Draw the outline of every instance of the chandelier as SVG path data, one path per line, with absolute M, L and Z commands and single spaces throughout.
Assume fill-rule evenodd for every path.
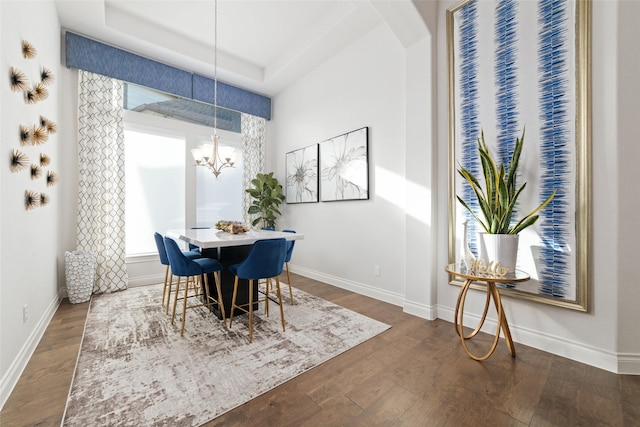
M 219 137 L 217 133 L 217 114 L 218 110 L 217 101 L 217 89 L 218 85 L 217 78 L 217 0 L 214 0 L 214 94 L 213 98 L 214 106 L 214 132 L 211 138 L 213 144 L 204 144 L 197 148 L 191 150 L 192 155 L 197 166 L 202 166 L 207 168 L 214 174 L 217 179 L 223 169 L 230 167 L 234 167 L 234 151 L 232 147 L 219 147 Z

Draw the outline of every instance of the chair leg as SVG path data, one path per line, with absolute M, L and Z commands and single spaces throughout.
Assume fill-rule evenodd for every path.
M 231 309 L 230 318 L 229 328 L 231 328 L 234 314 L 234 309 L 236 306 L 236 302 L 238 283 L 238 278 L 236 275 L 234 283 L 234 288 L 233 292 Z
M 283 333 L 285 330 L 285 326 L 284 313 L 282 303 L 281 291 L 279 279 L 276 275 L 276 286 L 279 303 L 281 318 L 282 325 L 283 329 Z
M 209 289 L 208 274 L 203 274 L 200 278 L 204 277 L 204 293 L 205 302 L 203 305 L 206 307 L 211 307 L 214 303 L 217 304 L 221 312 L 225 326 L 226 326 L 226 316 L 224 306 L 222 300 L 221 287 L 220 285 L 219 272 L 214 272 L 214 279 L 216 286 L 218 296 L 217 300 L 211 297 L 210 294 Z M 215 302 L 210 302 L 213 300 Z
M 187 303 L 189 287 L 189 277 L 187 277 L 186 280 L 186 284 L 184 292 L 183 306 L 182 315 L 181 336 L 183 336 L 184 332 L 185 325 L 186 319 L 186 315 Z M 191 278 L 192 283 L 195 288 L 196 282 L 195 276 Z
M 194 289 L 195 295 L 197 298 L 200 294 L 201 288 L 203 286 L 196 286 L 196 282 L 195 277 L 193 281 L 194 285 Z M 200 284 L 202 284 L 202 276 L 204 276 L 204 274 L 200 276 Z
M 165 270 L 164 285 L 163 287 L 162 302 L 163 307 L 165 304 L 166 296 L 167 284 L 169 273 L 169 265 L 167 265 Z
M 197 288 L 203 288 L 204 290 L 204 303 L 207 307 L 211 304 L 210 300 L 210 296 L 208 284 L 208 274 L 202 274 L 200 277 L 200 286 Z M 204 285 L 201 284 L 204 283 Z
M 175 292 L 173 308 L 172 314 L 171 323 L 174 324 L 175 315 L 179 291 L 180 287 L 181 278 L 182 277 L 178 276 L 178 280 L 176 286 L 176 292 Z
M 266 289 L 265 296 L 265 314 L 268 318 L 269 314 L 269 295 L 271 287 L 271 279 L 267 278 L 265 284 L 265 291 Z
M 251 278 L 249 281 L 249 341 L 251 344 L 252 340 L 253 320 L 253 281 Z
M 170 303 L 171 299 L 172 283 L 173 277 L 172 273 L 169 268 L 169 282 L 167 295 L 167 299 L 166 314 L 168 314 L 169 310 Z
M 214 278 L 216 285 L 217 292 L 218 298 L 217 302 L 222 315 L 223 321 L 226 327 L 226 317 L 223 299 L 222 296 L 220 280 L 220 273 L 218 272 L 214 272 Z M 208 277 L 207 279 L 205 275 L 205 280 L 207 281 L 206 285 L 207 293 L 209 288 L 208 285 Z M 206 296 L 209 297 L 209 295 Z
M 287 261 L 285 264 L 287 276 L 287 283 L 289 287 L 290 297 L 291 304 L 293 305 L 294 303 L 292 288 L 290 273 L 288 263 Z
M 246 310 L 236 305 L 237 292 L 239 279 L 236 275 L 234 283 L 234 289 L 232 299 L 230 319 L 229 328 L 231 328 L 234 316 L 234 312 L 236 308 L 240 310 L 248 313 L 249 333 L 249 342 L 252 343 L 253 329 L 253 307 L 254 303 L 253 296 L 253 292 L 254 280 L 249 278 L 249 296 L 248 309 Z M 280 305 L 281 303 L 281 296 L 280 298 Z M 244 307 L 245 303 L 241 306 Z

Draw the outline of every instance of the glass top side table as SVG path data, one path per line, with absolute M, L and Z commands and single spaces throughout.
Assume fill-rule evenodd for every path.
M 460 291 L 456 305 L 454 323 L 456 331 L 460 338 L 463 347 L 468 356 L 475 360 L 479 361 L 486 360 L 495 350 L 502 330 L 504 334 L 506 343 L 512 357 L 516 356 L 515 348 L 512 339 L 504 310 L 502 304 L 499 290 L 495 283 L 510 283 L 528 281 L 530 278 L 529 274 L 520 270 L 516 270 L 501 277 L 496 275 L 479 273 L 478 271 L 468 269 L 465 265 L 457 264 L 453 263 L 446 266 L 444 270 L 455 276 L 464 278 L 465 282 Z M 479 323 L 473 332 L 465 336 L 463 332 L 463 318 L 465 301 L 469 289 L 474 281 L 485 282 L 487 295 L 482 317 Z M 476 336 L 484 324 L 490 303 L 491 298 L 493 298 L 497 313 L 497 327 L 495 337 L 492 346 L 486 354 L 481 356 L 477 356 L 471 353 L 466 344 L 466 340 L 470 339 Z

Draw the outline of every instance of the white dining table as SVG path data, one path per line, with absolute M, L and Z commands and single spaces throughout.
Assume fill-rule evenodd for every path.
M 181 240 L 204 249 L 251 245 L 259 240 L 281 238 L 288 240 L 299 240 L 304 239 L 304 235 L 299 233 L 293 233 L 280 231 L 262 230 L 253 230 L 240 234 L 233 234 L 213 228 L 207 229 L 196 228 L 194 229 L 171 229 L 166 232 L 167 236 Z
M 304 235 L 300 233 L 293 233 L 280 231 L 262 230 L 253 230 L 240 234 L 233 234 L 213 228 L 209 229 L 196 228 L 192 229 L 171 229 L 166 232 L 167 236 L 174 239 L 184 241 L 200 248 L 202 256 L 216 259 L 223 265 L 223 269 L 220 273 L 222 297 L 227 317 L 231 314 L 231 302 L 234 286 L 234 276 L 228 268 L 232 265 L 242 262 L 248 255 L 253 244 L 259 240 L 283 238 L 290 241 L 304 239 Z M 237 297 L 238 304 L 249 303 L 248 286 L 239 286 Z M 217 291 L 214 285 L 214 279 L 210 275 L 209 280 L 210 294 L 217 299 Z M 217 317 L 222 318 L 221 311 L 213 305 L 211 310 Z M 258 301 L 258 286 L 253 289 L 253 300 Z M 257 303 L 253 310 L 258 310 Z M 240 279 L 243 284 L 248 281 Z

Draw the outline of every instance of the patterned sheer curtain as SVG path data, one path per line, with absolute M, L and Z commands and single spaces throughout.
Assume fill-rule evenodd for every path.
M 79 159 L 79 174 L 77 250 L 95 253 L 97 260 L 96 278 L 93 293 L 106 293 L 126 289 L 128 281 L 126 268 L 125 227 L 124 217 L 125 199 L 123 105 L 123 83 L 111 78 L 80 70 L 79 75 L 78 149 Z
M 251 186 L 251 180 L 259 173 L 263 172 L 264 168 L 265 147 L 266 137 L 266 119 L 248 114 L 242 113 L 241 118 L 242 150 L 244 171 L 243 173 L 243 220 L 245 224 L 251 224 L 251 217 L 247 212 L 251 202 L 251 196 L 244 191 Z

